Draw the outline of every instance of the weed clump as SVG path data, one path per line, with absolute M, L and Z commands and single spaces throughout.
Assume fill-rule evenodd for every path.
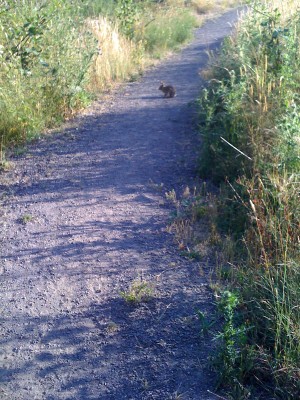
M 135 305 L 148 301 L 154 297 L 154 289 L 153 284 L 143 279 L 137 279 L 132 282 L 130 286 L 126 291 L 122 291 L 120 294 L 121 296 L 127 303 Z

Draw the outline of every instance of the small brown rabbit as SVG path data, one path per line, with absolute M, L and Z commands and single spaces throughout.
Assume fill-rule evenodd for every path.
M 158 89 L 162 91 L 164 93 L 164 97 L 168 97 L 172 98 L 176 95 L 176 91 L 174 87 L 171 85 L 166 85 L 166 87 L 162 81 L 161 84 Z

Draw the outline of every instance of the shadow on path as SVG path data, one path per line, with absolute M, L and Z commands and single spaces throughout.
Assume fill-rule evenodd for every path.
M 161 400 L 174 399 L 179 395 L 186 400 L 213 400 L 206 392 L 213 384 L 207 366 L 212 344 L 210 338 L 200 338 L 196 309 L 210 315 L 213 309 L 212 296 L 208 288 L 209 258 L 194 263 L 180 256 L 166 227 L 174 206 L 165 201 L 165 193 L 173 189 L 180 196 L 187 185 L 192 188 L 197 184 L 195 168 L 199 144 L 196 124 L 197 112 L 195 101 L 203 84 L 198 72 L 207 62 L 206 50 L 217 48 L 238 14 L 232 11 L 198 29 L 193 43 L 157 67 L 149 70 L 141 80 L 121 87 L 109 101 L 95 103 L 87 115 L 77 118 L 71 127 L 29 146 L 25 154 L 13 160 L 15 168 L 2 177 L 1 191 L 7 194 L 2 235 L 3 242 L 0 269 L 1 310 L 0 331 L 0 398 L 4 400 L 104 400 L 108 399 Z M 153 285 L 155 296 L 150 302 L 132 308 L 121 298 L 120 292 L 127 289 L 134 280 L 141 277 Z M 158 90 L 159 81 L 176 85 L 177 97 L 165 100 Z

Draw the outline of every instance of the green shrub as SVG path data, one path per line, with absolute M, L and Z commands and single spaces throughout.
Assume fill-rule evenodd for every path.
M 5 146 L 9 143 L 15 143 L 47 127 L 52 126 L 79 108 L 88 101 L 88 95 L 84 90 L 84 85 L 88 68 L 95 50 L 94 40 L 83 30 L 83 20 L 77 16 L 74 8 L 62 1 L 54 0 L 39 6 L 34 2 L 21 3 L 11 2 L 8 8 L 2 8 L 0 38 L 1 42 L 0 91 L 0 107 L 3 117 L 0 123 L 1 146 Z
M 222 293 L 218 303 L 218 309 L 224 319 L 222 330 L 214 338 L 219 342 L 220 350 L 213 360 L 213 364 L 218 376 L 218 385 L 229 386 L 235 398 L 240 400 L 248 398 L 249 392 L 242 384 L 251 368 L 252 361 L 249 356 L 250 352 L 247 347 L 247 338 L 246 333 L 249 329 L 239 321 L 240 317 L 238 310 L 240 300 L 235 293 L 226 290 Z

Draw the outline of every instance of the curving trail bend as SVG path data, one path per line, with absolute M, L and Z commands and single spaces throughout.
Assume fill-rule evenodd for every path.
M 63 131 L 29 146 L 26 153 L 13 159 L 14 169 L 1 176 L 1 193 L 5 194 L 2 209 L 0 283 L 1 297 L 0 330 L 0 398 L 4 400 L 40 400 L 177 399 L 212 400 L 216 398 L 206 390 L 213 390 L 213 379 L 207 367 L 207 359 L 212 349 L 211 338 L 199 338 L 199 323 L 196 317 L 196 309 L 209 313 L 213 310 L 211 293 L 208 288 L 208 277 L 199 273 L 200 268 L 208 273 L 209 261 L 193 262 L 181 257 L 166 227 L 173 206 L 164 202 L 164 192 L 173 189 L 181 193 L 186 185 L 193 185 L 196 178 L 195 169 L 196 109 L 191 102 L 197 98 L 202 82 L 198 72 L 207 62 L 207 48 L 217 48 L 237 17 L 236 9 L 207 23 L 196 32 L 193 43 L 158 66 L 149 70 L 140 81 L 125 85 L 106 101 L 97 103 Z M 154 284 L 155 298 L 132 308 L 119 296 L 139 275 Z M 160 80 L 176 85 L 177 95 L 174 99 L 164 99 L 158 89 Z

